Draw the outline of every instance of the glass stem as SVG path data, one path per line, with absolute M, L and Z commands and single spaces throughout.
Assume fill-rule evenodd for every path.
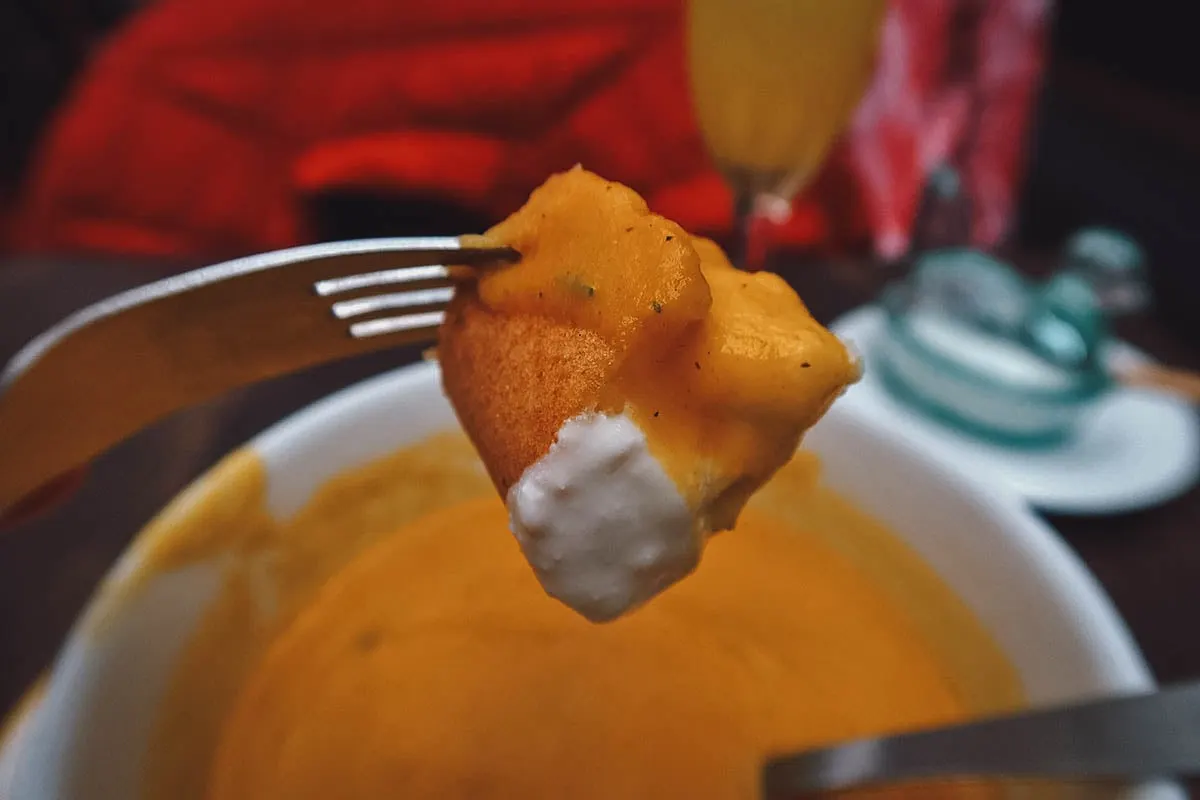
M 730 260 L 736 266 L 745 270 L 752 267 L 746 262 L 751 249 L 756 195 L 753 191 L 742 189 L 735 189 L 733 200 L 733 228 L 729 253 Z

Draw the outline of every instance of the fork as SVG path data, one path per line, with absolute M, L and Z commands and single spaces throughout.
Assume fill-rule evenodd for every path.
M 850 742 L 769 760 L 762 774 L 763 797 L 775 800 L 904 781 L 939 779 L 1052 779 L 1068 781 L 1119 781 L 1200 775 L 1200 681 L 1191 681 L 1141 694 L 1111 697 L 1002 716 L 957 725 Z
M 83 464 L 154 421 L 235 388 L 349 356 L 403 344 L 433 341 L 459 275 L 453 266 L 478 267 L 515 261 L 520 255 L 511 248 L 472 246 L 453 236 L 359 240 L 312 245 L 255 255 L 191 271 L 124 292 L 77 311 L 28 343 L 0 372 L 0 513 L 41 486 Z

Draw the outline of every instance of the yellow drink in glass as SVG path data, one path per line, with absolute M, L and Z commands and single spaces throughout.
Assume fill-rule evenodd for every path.
M 771 195 L 789 199 L 817 172 L 831 145 L 849 119 L 872 77 L 880 26 L 887 0 L 690 0 L 688 12 L 689 65 L 694 103 L 704 138 L 718 166 L 732 186 L 743 222 L 756 196 Z

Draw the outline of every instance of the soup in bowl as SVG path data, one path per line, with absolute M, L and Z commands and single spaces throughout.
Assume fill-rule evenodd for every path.
M 758 768 L 767 755 L 853 736 L 941 723 L 1009 709 L 1148 687 L 1152 681 L 1127 632 L 1094 581 L 1062 543 L 1012 495 L 968 480 L 852 409 L 835 406 L 806 438 L 803 450 L 752 501 L 734 530 L 714 537 L 697 572 L 628 616 L 594 625 L 544 594 L 507 530 L 506 512 L 442 393 L 437 365 L 421 363 L 352 387 L 284 421 L 226 459 L 175 500 L 137 537 L 81 617 L 45 683 L 14 716 L 0 764 L 0 795 L 17 800 L 50 798 L 475 797 L 754 797 Z M 946 786 L 941 797 L 993 796 L 987 788 Z M 1131 796 L 1171 796 L 1171 786 L 1130 788 Z

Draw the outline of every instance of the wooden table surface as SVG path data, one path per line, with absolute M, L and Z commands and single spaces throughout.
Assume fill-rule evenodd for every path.
M 86 485 L 69 503 L 51 515 L 0 536 L 0 712 L 9 707 L 52 658 L 75 617 L 110 564 L 133 535 L 171 497 L 218 458 L 276 420 L 335 389 L 415 358 L 415 350 L 403 349 L 332 365 L 238 392 L 158 424 L 111 451 L 95 464 Z M 1159 507 L 1125 515 L 1096 518 L 1049 517 L 1049 521 L 1092 568 L 1123 614 L 1157 676 L 1165 682 L 1200 675 L 1200 638 L 1192 627 L 1194 611 L 1200 607 L 1200 488 Z M 0 264 L 0 358 L 5 360 L 28 339 L 72 309 L 159 275 L 147 267 L 114 264 L 16 261 Z M 875 265 L 850 262 L 833 267 L 782 256 L 777 266 L 799 290 L 817 316 L 825 322 L 871 298 L 888 274 Z M 1200 370 L 1200 348 L 1174 338 L 1151 317 L 1130 321 L 1121 331 L 1130 341 L 1169 363 Z

